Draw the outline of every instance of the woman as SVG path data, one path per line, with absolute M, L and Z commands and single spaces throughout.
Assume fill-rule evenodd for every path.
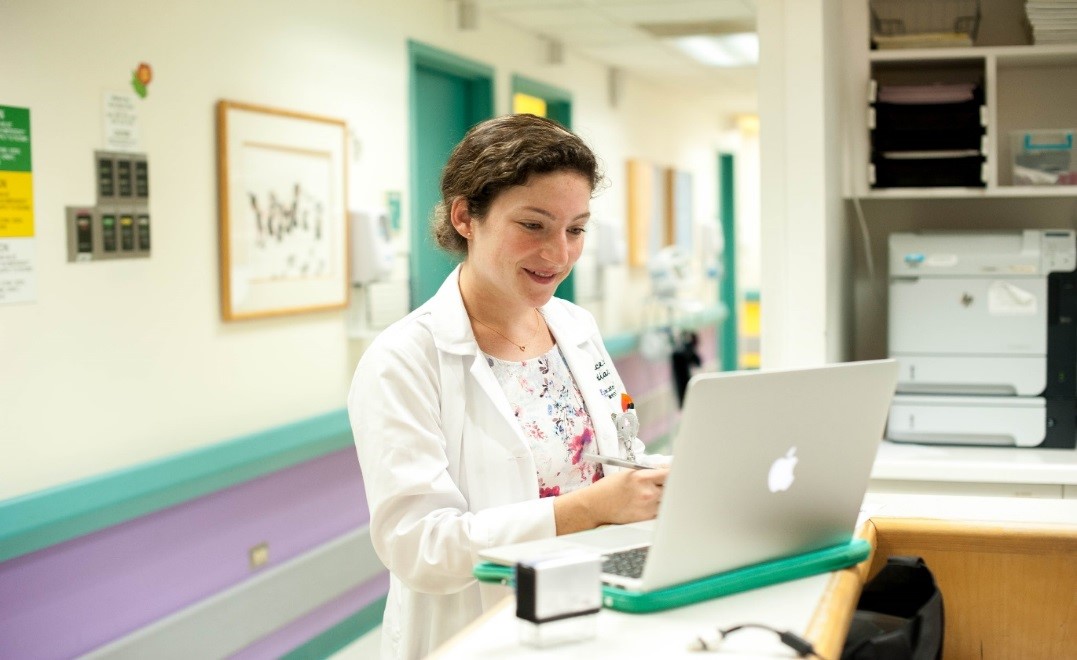
M 433 298 L 381 334 L 364 354 L 354 375 L 348 406 L 371 514 L 370 532 L 374 548 L 392 574 L 382 633 L 383 656 L 414 657 L 425 655 L 505 595 L 503 588 L 477 584 L 471 573 L 479 552 L 485 548 L 655 517 L 666 470 L 618 470 L 581 459 L 583 452 L 642 459 L 644 447 L 638 438 L 619 440 L 613 416 L 622 413 L 623 387 L 590 313 L 552 296 L 581 254 L 592 195 L 601 178 L 593 152 L 577 137 L 552 121 L 528 115 L 510 115 L 489 120 L 472 128 L 450 156 L 441 179 L 442 200 L 435 214 L 434 236 L 441 247 L 464 258 Z

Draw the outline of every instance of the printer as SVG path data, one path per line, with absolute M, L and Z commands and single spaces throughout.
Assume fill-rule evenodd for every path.
M 888 343 L 890 356 L 899 361 L 899 378 L 887 425 L 887 438 L 897 442 L 1071 448 L 1077 444 L 1077 232 L 1071 230 L 1019 230 L 991 232 L 929 231 L 889 235 Z

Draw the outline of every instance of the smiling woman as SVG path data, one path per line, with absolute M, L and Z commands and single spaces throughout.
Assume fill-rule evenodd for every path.
M 461 296 L 470 317 L 480 324 L 476 335 L 483 352 L 506 359 L 525 359 L 542 355 L 552 347 L 553 339 L 548 331 L 539 335 L 529 330 L 535 326 L 535 310 L 548 302 L 559 284 L 565 279 L 582 252 L 591 190 L 588 180 L 573 171 L 534 175 L 526 184 L 512 187 L 497 197 L 484 218 L 477 218 L 468 211 L 466 199 L 458 196 L 451 204 L 450 219 L 455 230 L 468 240 L 468 257 L 461 269 L 459 284 Z M 534 337 L 536 342 L 521 343 L 509 338 Z M 510 348 L 517 348 L 526 355 L 515 354 Z
M 529 115 L 512 115 L 488 120 L 472 128 L 450 156 L 442 174 L 442 199 L 435 213 L 433 233 L 440 247 L 464 258 L 431 300 L 381 334 L 364 354 L 356 371 L 347 403 L 371 513 L 371 538 L 376 551 L 392 574 L 383 627 L 383 654 L 390 657 L 424 656 L 502 597 L 491 585 L 479 586 L 471 573 L 479 552 L 487 548 L 654 517 L 668 470 L 625 470 L 586 459 L 584 455 L 624 458 L 654 465 L 659 458 L 643 456 L 643 443 L 633 434 L 618 435 L 617 424 L 636 412 L 622 403 L 624 387 L 589 312 L 553 296 L 582 253 L 590 212 L 590 200 L 601 179 L 594 154 L 580 138 L 553 121 Z

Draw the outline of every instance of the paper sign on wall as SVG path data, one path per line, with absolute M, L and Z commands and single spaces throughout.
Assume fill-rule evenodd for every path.
M 34 265 L 34 226 L 32 184 L 30 117 L 29 109 L 0 105 L 0 303 L 30 302 L 36 299 L 36 277 Z
M 128 152 L 139 151 L 139 145 L 140 139 L 136 100 L 135 94 L 110 92 L 105 94 L 104 99 L 105 140 L 106 150 Z

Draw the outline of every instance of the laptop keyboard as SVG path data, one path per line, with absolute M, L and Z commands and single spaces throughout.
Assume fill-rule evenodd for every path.
M 631 578 L 641 578 L 648 551 L 650 546 L 637 548 L 611 553 L 605 556 L 602 567 L 602 572 Z

